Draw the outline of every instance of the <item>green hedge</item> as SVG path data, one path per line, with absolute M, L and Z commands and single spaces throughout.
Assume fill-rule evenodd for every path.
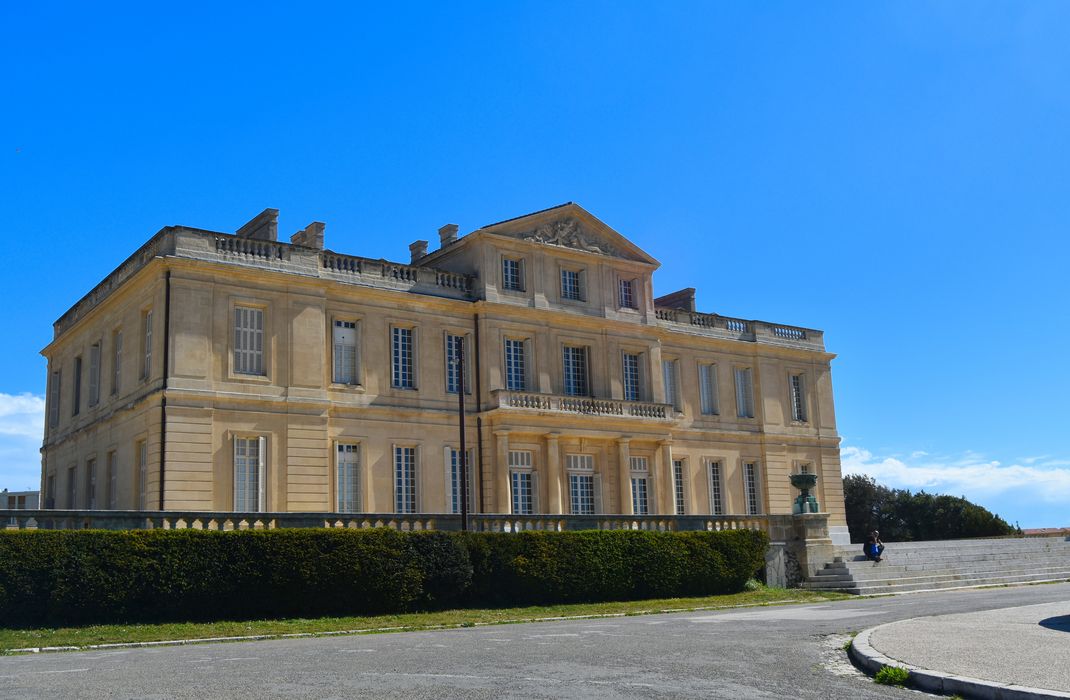
M 299 616 L 358 615 L 460 607 L 510 606 L 713 594 L 738 591 L 763 563 L 768 540 L 764 533 L 749 531 L 674 533 L 611 531 L 496 533 L 399 532 L 386 529 L 358 530 L 288 529 L 238 532 L 173 531 L 0 531 L 0 618 L 6 626 L 71 625 L 114 622 L 279 618 Z

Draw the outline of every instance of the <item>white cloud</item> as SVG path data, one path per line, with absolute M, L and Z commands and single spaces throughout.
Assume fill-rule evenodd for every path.
M 0 392 L 0 486 L 13 490 L 38 489 L 40 481 L 40 450 L 43 434 L 45 402 L 43 397 L 27 393 L 15 395 Z
M 843 472 L 868 475 L 886 486 L 954 495 L 964 495 L 969 499 L 991 501 L 995 496 L 1013 495 L 1018 497 L 1027 496 L 1037 502 L 1067 504 L 1070 500 L 1070 469 L 1066 468 L 1068 460 L 1052 460 L 1047 457 L 1020 459 L 1020 463 L 1006 464 L 993 460 L 987 460 L 981 455 L 971 452 L 951 458 L 942 459 L 936 456 L 911 454 L 908 462 L 896 456 L 878 456 L 863 448 L 845 445 L 841 451 Z

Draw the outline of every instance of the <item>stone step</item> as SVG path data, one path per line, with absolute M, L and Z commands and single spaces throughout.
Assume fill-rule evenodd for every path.
M 893 542 L 885 542 L 885 546 L 893 546 L 902 550 L 966 549 L 975 547 L 989 549 L 1007 547 L 1019 550 L 1056 545 L 1066 546 L 1070 545 L 1070 538 L 1062 537 L 1045 537 L 1041 538 L 1001 538 L 929 541 Z M 856 553 L 862 549 L 862 542 L 854 544 L 837 546 L 837 551 L 849 552 L 853 549 Z
M 853 562 L 836 562 L 826 565 L 826 569 L 832 569 L 840 571 L 864 573 L 876 568 L 880 568 L 890 571 L 900 571 L 904 572 L 924 570 L 969 568 L 969 567 L 986 568 L 1011 566 L 1018 564 L 1036 566 L 1070 564 L 1070 556 L 1046 556 L 1046 557 L 967 559 L 943 559 L 934 561 L 902 563 L 898 558 L 885 559 L 880 562 L 867 561 Z
M 1035 554 L 1056 553 L 1063 553 L 1070 557 L 1070 545 L 1062 544 L 1043 547 L 1025 548 L 1004 547 L 1000 548 L 986 548 L 982 547 L 960 548 L 905 549 L 897 545 L 886 545 L 884 551 L 890 555 L 894 553 L 901 557 L 916 558 L 932 558 L 952 556 L 981 556 L 985 555 L 1002 556 L 1027 556 Z M 865 554 L 860 548 L 837 552 L 833 555 L 847 561 L 865 558 Z
M 816 575 L 810 579 L 810 583 L 827 587 L 849 586 L 853 584 L 862 585 L 886 585 L 900 583 L 915 583 L 925 581 L 940 581 L 990 577 L 1025 577 L 1038 575 L 1045 577 L 1059 577 L 1064 575 L 1070 578 L 1070 566 L 1053 567 L 981 571 L 959 571 L 927 572 L 911 576 L 886 576 L 876 575 L 863 578 L 845 575 Z
M 1070 580 L 1070 570 L 1062 575 L 1047 577 L 1041 576 L 1015 577 L 989 577 L 962 579 L 955 581 L 936 583 L 911 583 L 887 585 L 861 585 L 848 589 L 837 589 L 845 592 L 866 595 L 900 593 L 929 590 L 978 587 L 1051 582 L 1061 582 Z
M 1065 550 L 1041 550 L 1026 552 L 940 552 L 927 553 L 913 552 L 905 553 L 898 550 L 886 549 L 882 555 L 884 559 L 894 560 L 912 564 L 917 563 L 949 561 L 972 561 L 995 560 L 1032 559 L 1040 558 L 1059 557 L 1070 560 L 1070 547 Z M 834 562 L 839 561 L 847 564 L 856 563 L 863 563 L 870 561 L 864 555 L 859 554 L 849 557 L 838 556 L 834 558 Z

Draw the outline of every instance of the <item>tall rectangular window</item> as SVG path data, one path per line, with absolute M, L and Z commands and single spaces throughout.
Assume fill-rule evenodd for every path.
M 142 362 L 140 375 L 142 379 L 147 379 L 151 376 L 152 368 L 153 336 L 153 313 L 151 309 L 143 312 L 142 317 L 142 351 L 141 355 Z
M 703 415 L 719 415 L 719 410 L 717 372 L 717 366 L 714 364 L 700 364 L 699 367 L 701 411 Z
M 265 437 L 235 437 L 234 442 L 234 476 L 235 512 L 259 512 L 264 510 L 264 477 Z
M 89 510 L 95 510 L 97 505 L 96 498 L 96 462 L 95 458 L 91 458 L 86 461 L 86 482 L 85 507 Z
M 647 457 L 633 456 L 630 459 L 630 473 L 632 504 L 632 512 L 636 515 L 649 515 L 649 471 Z
M 264 313 L 262 309 L 243 307 L 235 307 L 234 326 L 234 371 L 241 374 L 256 375 L 264 375 L 263 351 L 264 331 Z
M 571 396 L 589 396 L 587 353 L 587 347 L 563 346 L 564 393 Z
M 747 462 L 743 464 L 744 487 L 748 515 L 756 515 L 761 513 L 761 502 L 759 490 L 758 473 L 758 466 L 756 462 Z
M 77 465 L 73 465 L 68 469 L 67 492 L 66 507 L 73 510 L 77 508 L 75 501 L 76 493 Z
M 510 451 L 508 457 L 510 471 L 511 505 L 513 514 L 528 515 L 535 513 L 535 479 L 533 471 L 533 460 L 531 451 Z
M 626 279 L 618 279 L 618 295 L 619 307 L 633 309 L 637 308 L 635 296 L 634 280 Z
M 684 460 L 673 460 L 673 479 L 674 495 L 675 515 L 686 515 L 686 510 Z
M 417 513 L 416 448 L 410 447 L 394 446 L 394 472 L 395 512 L 401 514 Z
M 58 426 L 59 422 L 62 378 L 62 373 L 59 369 L 51 373 L 50 377 L 51 383 L 49 389 L 49 425 L 54 428 Z M 49 496 L 54 498 L 54 493 Z
M 352 443 L 338 443 L 336 447 L 336 511 L 343 513 L 355 513 L 361 511 L 360 492 L 360 445 Z
M 640 371 L 641 363 L 641 358 L 639 354 L 634 354 L 625 352 L 623 355 L 623 379 L 624 399 L 630 401 L 637 401 L 641 400 L 641 375 Z
M 121 388 L 122 353 L 123 349 L 123 335 L 121 330 L 115 330 L 112 335 L 112 370 L 111 395 L 117 395 Z
M 108 451 L 106 461 L 106 475 L 107 481 L 106 504 L 107 509 L 112 510 L 116 509 L 117 505 L 117 482 L 118 478 L 117 473 L 118 468 L 117 461 L 117 456 L 115 451 Z
M 672 405 L 675 409 L 679 410 L 680 406 L 677 375 L 677 364 L 675 360 L 663 360 L 663 373 L 665 388 L 665 403 Z
M 358 371 L 357 336 L 357 324 L 353 321 L 335 320 L 333 328 L 333 383 L 354 385 L 359 384 Z
M 449 512 L 459 514 L 461 513 L 461 490 L 462 476 L 461 451 L 450 446 L 447 450 L 448 465 L 447 480 L 448 493 L 447 495 Z M 467 482 L 468 510 L 470 514 L 475 510 L 472 495 L 473 469 L 473 450 L 467 450 L 466 462 L 467 470 Z
M 90 347 L 89 374 L 89 397 L 88 402 L 89 406 L 93 406 L 99 403 L 100 393 L 101 357 L 101 344 L 99 341 Z
M 708 465 L 709 480 L 710 510 L 711 515 L 724 515 L 724 511 L 722 469 L 721 461 L 711 461 Z
M 804 377 L 800 374 L 792 374 L 790 377 L 790 387 L 792 411 L 792 420 L 799 422 L 804 422 L 807 420 L 804 390 Z
M 754 418 L 752 371 L 750 368 L 735 368 L 735 381 L 737 412 L 737 417 L 750 418 Z
M 445 343 L 446 389 L 447 393 L 457 393 L 463 380 L 464 392 L 469 393 L 469 383 L 468 379 L 469 371 L 468 366 L 472 359 L 469 355 L 465 336 L 446 333 Z M 461 366 L 460 361 L 463 354 L 464 364 L 464 377 L 460 376 Z
M 578 270 L 568 269 L 561 269 L 561 299 L 583 301 L 583 287 L 582 272 Z
M 41 505 L 48 510 L 56 507 L 56 500 L 55 487 L 56 479 L 55 474 L 49 474 L 46 481 L 46 492 L 42 495 L 44 499 Z
M 596 513 L 596 500 L 598 493 L 596 482 L 596 476 L 593 471 L 593 455 L 567 455 L 570 503 L 571 513 L 577 515 L 588 515 Z
M 506 338 L 504 342 L 506 378 L 506 388 L 511 391 L 527 391 L 526 372 L 526 340 Z
M 415 388 L 414 365 L 413 328 L 392 327 L 392 386 L 396 388 L 411 389 Z
M 147 441 L 141 440 L 135 444 L 135 453 L 137 461 L 137 469 L 138 509 L 144 511 L 147 507 Z
M 79 356 L 75 358 L 74 363 L 72 415 L 78 415 L 80 411 L 81 390 L 82 376 L 82 358 Z
M 522 260 L 503 257 L 502 262 L 502 288 L 508 290 L 523 291 L 524 286 Z

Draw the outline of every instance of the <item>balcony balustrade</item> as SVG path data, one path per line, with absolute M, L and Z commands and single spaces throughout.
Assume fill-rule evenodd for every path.
M 560 395 L 502 390 L 497 390 L 491 393 L 495 398 L 497 407 L 510 410 L 516 409 L 551 413 L 574 414 L 662 421 L 671 421 L 675 419 L 675 411 L 671 405 L 661 403 Z

